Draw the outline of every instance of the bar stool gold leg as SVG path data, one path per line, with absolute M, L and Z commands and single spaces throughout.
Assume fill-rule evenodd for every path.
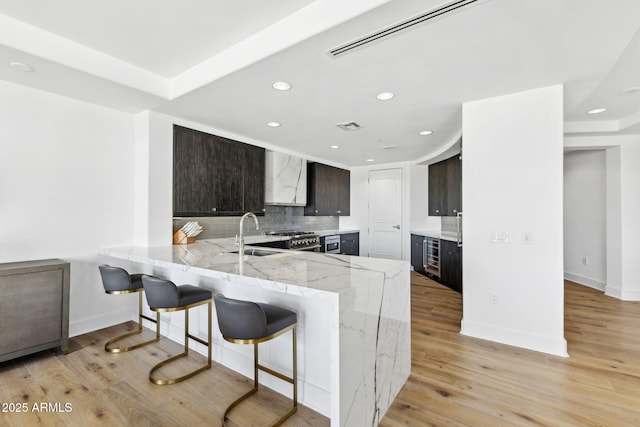
M 211 368 L 212 364 L 212 347 L 211 349 L 212 337 L 211 327 L 212 321 L 212 300 L 208 300 L 208 341 L 205 341 L 198 337 L 194 336 L 189 333 L 189 307 L 185 308 L 181 307 L 173 309 L 156 309 L 159 315 L 159 311 L 177 311 L 183 309 L 185 310 L 185 325 L 184 350 L 183 352 L 161 362 L 152 367 L 149 373 L 149 380 L 153 383 L 159 385 L 168 385 L 180 382 L 192 377 L 197 374 Z M 208 347 L 208 359 L 207 364 L 178 378 L 158 379 L 154 377 L 154 372 L 163 366 L 183 357 L 187 356 L 189 351 L 188 344 L 188 339 L 192 339 Z
M 156 319 L 151 318 L 142 314 L 142 292 L 137 290 L 138 296 L 138 314 L 139 312 L 138 321 L 138 328 L 135 330 L 115 337 L 105 343 L 105 351 L 112 353 L 118 353 L 130 351 L 155 342 L 159 341 L 160 335 L 160 330 L 159 313 L 156 313 Z M 143 330 L 142 321 L 143 318 L 156 323 L 156 335 L 154 339 L 149 340 L 126 347 L 111 347 L 111 345 L 123 339 L 134 335 L 141 334 Z
M 227 426 L 226 422 L 228 419 L 228 413 L 242 402 L 257 392 L 259 387 L 258 378 L 258 371 L 261 370 L 293 385 L 293 404 L 291 409 L 274 423 L 271 427 L 276 427 L 282 424 L 292 415 L 297 411 L 298 404 L 297 399 L 297 349 L 296 326 L 295 324 L 291 327 L 292 333 L 293 370 L 291 378 L 260 364 L 258 360 L 258 342 L 254 343 L 254 384 L 253 388 L 238 398 L 228 406 L 224 413 L 222 421 L 224 427 Z M 246 343 L 246 341 L 240 340 L 233 340 L 227 339 L 227 341 L 239 343 Z M 273 336 L 259 342 L 263 342 L 267 340 L 276 337 Z M 286 333 L 286 330 L 281 331 Z M 276 336 L 281 334 L 280 332 Z

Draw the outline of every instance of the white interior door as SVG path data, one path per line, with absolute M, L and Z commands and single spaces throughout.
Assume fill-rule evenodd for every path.
M 393 259 L 402 259 L 402 253 L 402 169 L 397 169 L 369 170 L 369 256 L 373 257 Z

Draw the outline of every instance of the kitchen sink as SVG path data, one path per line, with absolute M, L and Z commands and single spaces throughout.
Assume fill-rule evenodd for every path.
M 247 248 L 243 251 L 245 255 L 258 256 L 264 256 L 275 255 L 283 252 L 275 251 L 271 251 L 263 249 L 253 248 Z M 237 254 L 240 252 L 238 251 L 231 251 L 233 252 L 228 252 L 231 253 Z

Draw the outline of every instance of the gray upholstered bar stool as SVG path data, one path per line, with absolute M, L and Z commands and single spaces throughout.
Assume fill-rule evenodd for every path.
M 183 352 L 155 365 L 149 372 L 149 380 L 153 383 L 159 385 L 167 385 L 183 381 L 212 367 L 212 333 L 211 329 L 212 311 L 212 292 L 208 290 L 192 285 L 185 285 L 177 286 L 171 281 L 144 275 L 142 279 L 148 304 L 152 310 L 158 313 L 163 312 L 172 312 L 184 310 L 185 324 L 184 348 Z M 161 367 L 178 359 L 188 355 L 189 347 L 187 346 L 190 338 L 208 347 L 208 355 L 207 364 L 178 378 L 158 379 L 153 377 L 154 372 Z M 189 333 L 189 309 L 204 304 L 208 304 L 208 340 L 206 341 Z
M 101 276 L 104 289 L 107 294 L 121 294 L 138 293 L 138 329 L 128 333 L 110 339 L 105 345 L 105 351 L 112 353 L 126 352 L 143 346 L 158 341 L 160 336 L 159 323 L 159 312 L 154 319 L 142 314 L 142 298 L 143 286 L 140 273 L 131 275 L 124 269 L 107 265 L 100 265 L 99 269 Z M 142 342 L 126 347 L 110 347 L 114 343 L 130 336 L 142 333 L 142 320 L 143 318 L 156 323 L 156 335 L 154 339 Z
M 254 387 L 229 405 L 223 415 L 223 425 L 226 426 L 227 414 L 240 403 L 258 391 L 258 370 L 261 370 L 293 385 L 293 407 L 272 425 L 275 427 L 280 425 L 297 410 L 297 361 L 296 336 L 297 314 L 290 310 L 274 305 L 231 299 L 217 293 L 214 297 L 219 327 L 224 339 L 229 342 L 239 344 L 254 344 Z M 275 338 L 290 330 L 292 331 L 292 342 L 293 356 L 292 377 L 288 377 L 267 367 L 259 364 L 258 351 L 258 344 Z

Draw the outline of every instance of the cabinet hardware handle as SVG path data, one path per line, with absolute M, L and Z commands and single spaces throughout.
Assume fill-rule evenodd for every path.
M 400 225 L 399 224 L 391 227 L 397 229 L 399 230 L 400 229 Z
M 336 211 L 339 215 L 341 212 L 341 210 Z
M 422 247 L 423 251 L 423 268 L 426 270 L 428 262 L 427 261 L 427 251 L 428 247 L 427 243 L 427 239 L 425 239 L 424 238 Z
M 213 212 L 217 211 L 217 208 L 215 207 L 213 208 L 212 209 Z

